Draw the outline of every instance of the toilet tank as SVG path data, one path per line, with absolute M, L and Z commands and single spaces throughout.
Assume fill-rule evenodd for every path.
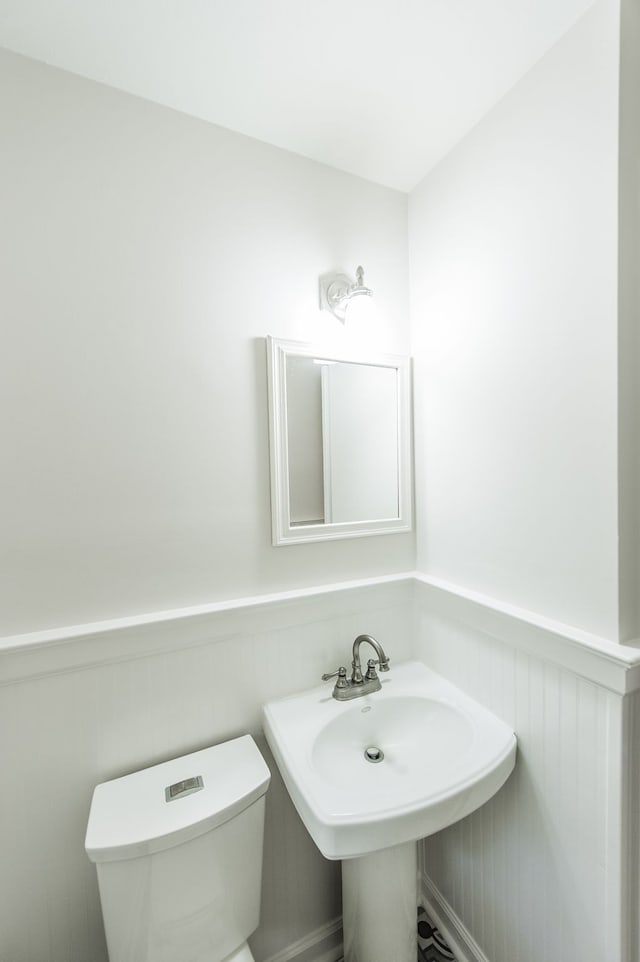
M 271 773 L 251 736 L 247 735 L 99 785 L 94 790 L 85 843 L 87 854 L 96 866 L 110 962 L 220 962 L 242 945 L 259 923 L 265 796 Z

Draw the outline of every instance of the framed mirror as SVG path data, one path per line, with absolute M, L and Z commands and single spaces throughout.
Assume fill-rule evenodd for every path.
M 276 545 L 411 531 L 412 522 L 411 445 L 410 436 L 410 358 L 391 355 L 348 356 L 335 354 L 312 345 L 267 337 L 272 520 L 272 543 Z

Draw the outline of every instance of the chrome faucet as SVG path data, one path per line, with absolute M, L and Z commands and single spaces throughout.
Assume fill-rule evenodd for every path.
M 380 690 L 381 685 L 375 666 L 378 665 L 380 670 L 385 672 L 389 670 L 389 659 L 382 646 L 371 635 L 361 634 L 354 640 L 352 652 L 352 672 L 351 679 L 347 680 L 347 670 L 343 665 L 335 672 L 323 674 L 322 678 L 323 682 L 337 676 L 333 692 L 333 697 L 338 700 L 348 700 Z M 360 656 L 360 647 L 363 642 L 369 643 L 374 649 L 377 655 L 377 659 L 368 659 L 366 672 L 363 677 Z

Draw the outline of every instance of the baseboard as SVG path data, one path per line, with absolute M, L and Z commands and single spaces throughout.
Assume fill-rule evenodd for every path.
M 430 920 L 435 923 L 455 955 L 457 962 L 491 962 L 482 950 L 454 910 L 437 888 L 426 873 L 421 873 L 420 882 L 419 901 L 424 907 Z M 343 958 L 342 917 L 338 916 L 325 925 L 315 930 L 264 961 L 265 962 L 338 962 Z
M 489 960 L 452 907 L 425 873 L 422 873 L 420 890 L 421 901 L 429 918 L 439 929 L 456 957 L 457 962 L 491 962 Z
M 342 928 L 342 917 L 339 916 L 305 936 L 269 958 L 264 962 L 338 962 L 342 957 L 343 951 Z

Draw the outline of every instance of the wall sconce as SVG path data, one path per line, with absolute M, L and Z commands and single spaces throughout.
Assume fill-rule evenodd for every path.
M 364 285 L 364 272 L 362 266 L 357 266 L 355 283 L 346 275 L 338 273 L 327 274 L 320 276 L 320 308 L 330 312 L 343 323 L 345 322 L 347 308 L 350 302 L 357 297 L 365 296 L 372 297 L 373 291 Z

